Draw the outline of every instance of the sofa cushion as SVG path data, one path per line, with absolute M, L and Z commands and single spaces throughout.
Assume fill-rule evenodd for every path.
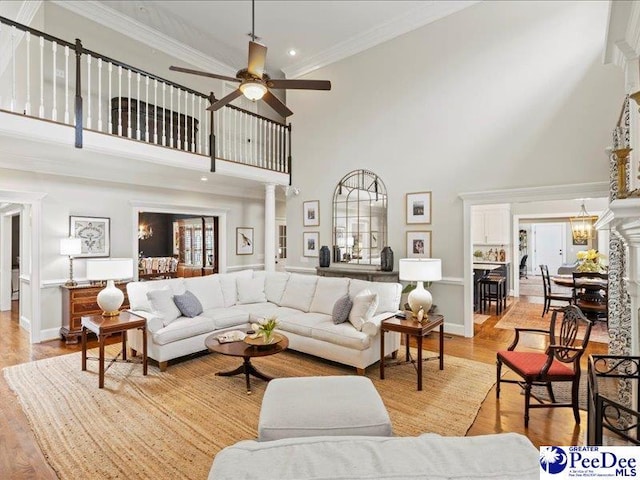
M 203 307 L 198 299 L 191 291 L 187 290 L 184 294 L 180 295 L 174 295 L 173 300 L 183 316 L 191 318 L 201 314 L 203 311 Z
M 328 321 L 323 321 L 313 326 L 311 330 L 311 337 L 315 339 L 357 350 L 365 350 L 371 346 L 372 338 L 366 333 L 359 331 L 349 322 L 346 322 L 335 325 L 331 319 Z
M 353 303 L 349 295 L 345 293 L 345 295 L 339 298 L 335 303 L 332 310 L 332 317 L 334 324 L 342 323 L 348 320 L 350 311 L 352 310 Z
M 253 270 L 243 270 L 237 272 L 222 274 L 219 275 L 224 301 L 224 306 L 229 307 L 235 305 L 237 302 L 237 278 L 253 278 Z
M 184 281 L 186 289 L 192 292 L 199 300 L 204 310 L 215 308 L 223 307 L 225 304 L 219 277 L 221 277 L 217 274 L 198 277 L 190 277 L 185 279 Z
M 265 303 L 267 300 L 264 290 L 265 281 L 264 278 L 238 278 L 237 282 L 238 304 Z
M 301 312 L 297 315 L 286 316 L 283 318 L 278 317 L 279 324 L 278 329 L 287 332 L 295 333 L 302 336 L 312 337 L 312 328 L 317 325 L 323 322 L 328 322 L 333 324 L 331 316 L 319 313 L 305 313 Z
M 365 289 L 369 289 L 374 293 L 378 293 L 378 305 L 375 314 L 386 312 L 395 312 L 398 310 L 402 293 L 402 285 L 398 283 L 378 282 L 371 282 L 360 280 L 356 280 L 352 279 L 349 286 L 349 293 L 352 299 L 361 291 Z
M 280 307 L 273 303 L 267 302 L 257 303 L 238 305 L 242 310 L 259 317 L 264 318 L 271 316 L 277 316 L 277 312 Z M 294 312 L 298 312 L 297 310 Z
M 202 316 L 198 316 L 193 318 L 181 317 L 172 322 L 163 328 L 152 334 L 153 342 L 159 345 L 163 345 L 187 338 L 194 337 L 198 335 L 214 331 L 215 327 L 213 319 Z M 206 349 L 203 341 L 203 350 Z
M 173 299 L 174 295 L 169 287 L 165 287 L 160 289 L 147 291 L 147 295 L 153 314 L 163 318 L 163 323 L 165 326 L 177 319 L 181 314 Z
M 131 310 L 137 310 L 149 312 L 151 313 L 153 310 L 146 295 L 149 290 L 157 290 L 168 286 L 174 294 L 182 294 L 186 290 L 184 282 L 184 278 L 176 278 L 172 279 L 158 280 L 142 282 L 129 282 L 127 285 L 127 293 Z
M 274 272 L 256 271 L 254 274 L 254 278 L 264 278 L 265 282 L 264 289 L 267 301 L 280 305 L 281 299 L 291 273 L 285 272 Z
M 353 305 L 349 315 L 349 321 L 359 332 L 362 328 L 363 324 L 372 318 L 378 306 L 378 294 L 372 292 L 368 289 L 365 289 L 357 294 L 353 299 Z
M 286 307 L 292 308 L 306 312 L 308 312 L 315 293 L 318 277 L 313 275 L 307 275 L 297 274 L 293 273 L 290 277 L 285 288 L 280 305 Z
M 249 314 L 246 310 L 238 306 L 237 307 L 233 307 L 212 309 L 204 311 L 202 315 L 212 319 L 215 329 L 221 329 L 239 325 L 248 324 Z
M 313 299 L 310 306 L 309 311 L 314 312 L 323 313 L 331 316 L 333 312 L 333 307 L 338 299 L 348 294 L 349 280 L 348 278 L 319 277 L 317 283 Z

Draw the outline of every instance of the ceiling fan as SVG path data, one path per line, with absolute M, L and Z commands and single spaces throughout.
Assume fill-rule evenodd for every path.
M 262 99 L 281 116 L 286 117 L 294 114 L 286 105 L 270 92 L 271 89 L 331 90 L 331 81 L 321 80 L 272 79 L 264 71 L 267 47 L 255 41 L 256 37 L 254 32 L 255 18 L 255 0 L 252 0 L 252 26 L 251 39 L 249 43 L 248 60 L 248 67 L 238 71 L 235 78 L 227 76 L 174 66 L 170 66 L 170 70 L 240 83 L 237 89 L 209 106 L 206 110 L 216 111 L 243 94 L 250 100 L 255 101 Z

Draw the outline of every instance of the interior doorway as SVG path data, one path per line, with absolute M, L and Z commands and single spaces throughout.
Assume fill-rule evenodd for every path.
M 535 275 L 540 274 L 539 265 L 547 265 L 550 272 L 557 272 L 559 267 L 566 261 L 566 223 L 535 223 L 531 225 L 531 241 L 532 249 L 531 254 L 532 264 L 531 268 Z
M 172 278 L 178 276 L 188 277 L 209 275 L 219 272 L 219 218 L 214 216 L 198 216 L 190 214 L 164 213 L 160 212 L 140 212 L 138 219 L 138 260 L 139 266 L 138 279 Z

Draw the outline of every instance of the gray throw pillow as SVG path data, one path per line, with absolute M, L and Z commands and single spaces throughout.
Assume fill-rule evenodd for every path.
M 187 290 L 183 295 L 174 295 L 174 301 L 177 307 L 184 316 L 191 318 L 201 314 L 203 312 L 203 308 L 200 301 L 198 299 L 193 293 Z
M 332 316 L 334 324 L 339 324 L 344 322 L 348 320 L 350 311 L 351 311 L 353 303 L 349 295 L 345 293 L 345 295 L 338 299 L 334 305 L 332 312 Z

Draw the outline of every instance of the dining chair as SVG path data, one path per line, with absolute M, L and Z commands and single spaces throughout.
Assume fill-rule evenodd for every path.
M 608 326 L 608 274 L 597 272 L 573 272 L 574 302 L 581 310 L 587 318 L 594 320 L 599 320 L 604 319 Z
M 549 272 L 547 265 L 541 264 L 540 267 L 542 273 L 544 293 L 544 302 L 542 315 L 543 317 L 549 311 L 550 307 L 551 301 L 564 301 L 570 304 L 574 302 L 574 295 L 567 295 L 551 291 L 551 280 Z
M 515 328 L 515 339 L 507 350 L 498 351 L 496 359 L 497 375 L 496 398 L 499 399 L 501 383 L 517 383 L 524 389 L 525 404 L 524 427 L 528 428 L 530 408 L 539 408 L 572 407 L 576 423 L 580 424 L 579 405 L 579 384 L 581 373 L 580 360 L 588 344 L 591 330 L 592 322 L 585 317 L 579 308 L 574 305 L 569 305 L 558 310 L 553 311 L 549 330 L 520 328 Z M 545 352 L 515 351 L 522 332 L 547 335 L 550 343 Z M 553 392 L 552 384 L 557 382 L 572 382 L 571 402 L 557 402 Z M 550 400 L 542 399 L 531 391 L 534 385 L 545 386 Z M 503 379 L 501 370 L 503 364 L 521 379 Z M 582 339 L 577 338 L 579 332 L 584 334 Z M 531 397 L 538 402 L 531 405 Z

